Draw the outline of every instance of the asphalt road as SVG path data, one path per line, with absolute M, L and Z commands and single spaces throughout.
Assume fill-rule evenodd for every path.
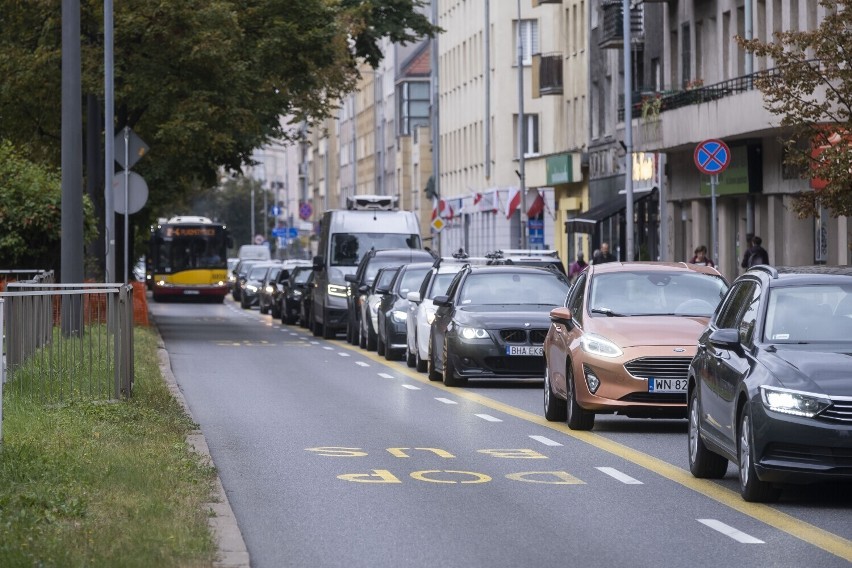
M 685 421 L 660 421 L 599 417 L 594 432 L 583 433 L 543 420 L 541 382 L 471 382 L 468 388 L 448 389 L 399 362 L 391 363 L 339 340 L 325 341 L 296 326 L 284 326 L 257 311 L 241 309 L 228 299 L 224 305 L 167 303 L 149 305 L 165 342 L 177 381 L 204 434 L 255 567 L 385 567 L 746 566 L 849 566 L 852 558 L 852 486 L 829 485 L 786 491 L 779 504 L 765 507 L 740 500 L 734 468 L 719 482 L 693 479 L 687 469 Z

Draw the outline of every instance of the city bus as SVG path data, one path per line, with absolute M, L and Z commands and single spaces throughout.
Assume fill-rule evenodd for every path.
M 232 244 L 232 240 L 225 225 L 216 223 L 205 217 L 191 216 L 178 216 L 167 219 L 161 219 L 156 226 L 152 225 L 147 260 L 149 284 L 154 301 L 183 298 L 202 298 L 221 303 L 229 291 L 227 251 Z

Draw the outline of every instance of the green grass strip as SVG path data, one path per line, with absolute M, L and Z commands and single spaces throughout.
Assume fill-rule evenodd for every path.
M 4 393 L 3 442 L 0 446 L 0 566 L 122 567 L 178 566 L 182 567 L 211 566 L 217 552 L 207 523 L 209 513 L 204 504 L 210 501 L 215 471 L 187 448 L 185 437 L 196 427 L 169 393 L 159 370 L 156 333 L 142 327 L 135 329 L 135 382 L 132 400 L 93 403 L 76 398 L 61 404 L 45 405 L 13 390 Z

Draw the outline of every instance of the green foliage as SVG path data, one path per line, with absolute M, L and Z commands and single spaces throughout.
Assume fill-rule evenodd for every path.
M 61 238 L 61 179 L 59 174 L 52 169 L 29 161 L 13 148 L 11 143 L 0 140 L 0 228 L 0 267 L 20 269 L 58 269 L 59 254 Z M 88 197 L 83 195 L 84 215 L 84 237 L 87 242 L 96 237 L 97 231 L 93 207 Z
M 290 125 L 280 123 L 280 116 L 291 116 L 294 122 L 323 120 L 336 107 L 336 101 L 355 86 L 359 59 L 376 66 L 380 58 L 379 41 L 385 36 L 397 41 L 410 41 L 437 32 L 424 15 L 421 0 L 160 0 L 131 0 L 114 3 L 114 40 L 116 129 L 129 124 L 152 149 L 135 168 L 147 181 L 150 201 L 137 220 L 142 227 L 161 216 L 167 216 L 193 200 L 193 194 L 214 184 L 219 169 L 238 170 L 251 160 L 252 151 L 271 140 L 291 138 Z M 0 45 L 0 135 L 27 149 L 33 158 L 59 164 L 61 26 L 59 0 L 26 1 L 0 0 L 2 31 Z M 81 0 L 82 78 L 84 93 L 103 92 L 103 1 Z
M 251 191 L 255 191 L 254 208 L 256 231 L 263 233 L 263 222 L 264 218 L 262 190 L 262 183 L 251 178 L 239 177 L 235 179 L 228 179 L 218 187 L 206 191 L 194 201 L 189 210 L 222 222 L 227 225 L 234 242 L 236 248 L 243 244 L 252 243 L 254 234 L 251 229 Z M 273 199 L 270 193 L 268 197 L 268 206 L 273 205 Z M 270 226 L 274 221 L 273 217 L 269 216 Z
M 742 47 L 760 57 L 766 57 L 774 61 L 775 68 L 772 72 L 759 75 L 755 83 L 764 95 L 766 108 L 780 117 L 786 132 L 787 165 L 802 172 L 803 178 L 819 178 L 828 182 L 825 188 L 800 194 L 796 203 L 796 211 L 802 217 L 815 216 L 823 206 L 834 215 L 852 215 L 852 109 L 852 53 L 848 50 L 852 42 L 852 0 L 819 0 L 828 13 L 817 29 L 805 31 L 776 32 L 773 42 L 737 40 Z M 812 148 L 824 147 L 821 152 L 812 152 Z
M 195 426 L 170 394 L 159 372 L 156 335 L 150 329 L 135 329 L 136 387 L 133 399 L 110 403 L 97 403 L 78 400 L 63 405 L 42 405 L 14 392 L 5 392 L 3 442 L 0 446 L 0 560 L 0 566 L 211 566 L 215 549 L 207 524 L 207 503 L 210 499 L 214 471 L 185 445 L 186 436 Z

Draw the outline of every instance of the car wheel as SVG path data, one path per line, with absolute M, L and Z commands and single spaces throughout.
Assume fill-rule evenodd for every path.
M 557 397 L 553 391 L 550 376 L 549 366 L 546 361 L 544 380 L 544 416 L 549 421 L 560 422 L 567 420 L 567 401 Z
M 359 324 L 358 329 L 358 346 L 362 349 L 366 350 L 367 346 L 366 334 L 364 330 L 362 325 Z
M 698 389 L 694 388 L 690 396 L 688 422 L 688 442 L 690 471 L 696 478 L 718 479 L 723 478 L 727 470 L 728 463 L 727 459 L 707 449 L 700 435 L 700 403 L 697 393 Z
M 377 334 L 376 349 L 378 356 L 386 356 L 386 346 L 385 342 L 382 338 L 381 334 Z
M 427 367 L 427 371 L 428 377 L 430 381 L 441 381 L 443 378 L 443 374 L 435 369 L 436 368 L 432 346 L 432 343 L 430 339 L 430 345 L 429 349 Z
M 443 384 L 448 387 L 454 387 L 463 385 L 466 381 L 465 379 L 456 377 L 456 372 L 449 353 L 449 348 L 448 341 L 445 340 L 443 350 Z
M 377 338 L 376 334 L 372 330 L 368 322 L 365 322 L 365 332 L 366 338 L 365 342 L 366 344 L 365 348 L 369 351 L 375 351 L 377 348 Z
M 322 333 L 322 325 L 320 322 L 314 321 L 313 320 L 311 329 L 313 336 L 319 337 Z
M 274 319 L 278 319 L 281 317 L 281 313 L 280 308 L 279 308 L 277 303 L 272 303 L 270 309 L 270 313 L 272 318 Z
M 575 430 L 583 430 L 587 431 L 594 428 L 595 414 L 584 409 L 578 404 L 576 397 L 576 388 L 573 371 L 572 362 L 569 360 L 566 364 L 566 386 L 568 391 L 567 410 L 567 422 L 570 429 Z
M 747 405 L 743 410 L 740 419 L 740 426 L 738 434 L 739 446 L 739 475 L 741 495 L 746 502 L 774 502 L 779 498 L 781 490 L 768 483 L 762 481 L 757 477 L 754 465 L 754 455 L 752 451 L 752 430 L 749 410 Z
M 250 309 L 250 304 L 246 301 L 245 297 L 241 297 L 240 304 L 241 308 L 244 309 Z
M 324 339 L 333 339 L 336 334 L 334 328 L 328 324 L 324 323 L 321 330 L 321 334 Z
M 407 347 L 406 348 L 406 364 L 409 368 L 413 368 L 415 367 L 417 362 L 416 360 L 416 356 L 409 351 Z
M 259 305 L 259 309 L 260 313 L 264 315 L 268 313 L 269 309 L 264 306 L 264 304 L 260 303 Z

